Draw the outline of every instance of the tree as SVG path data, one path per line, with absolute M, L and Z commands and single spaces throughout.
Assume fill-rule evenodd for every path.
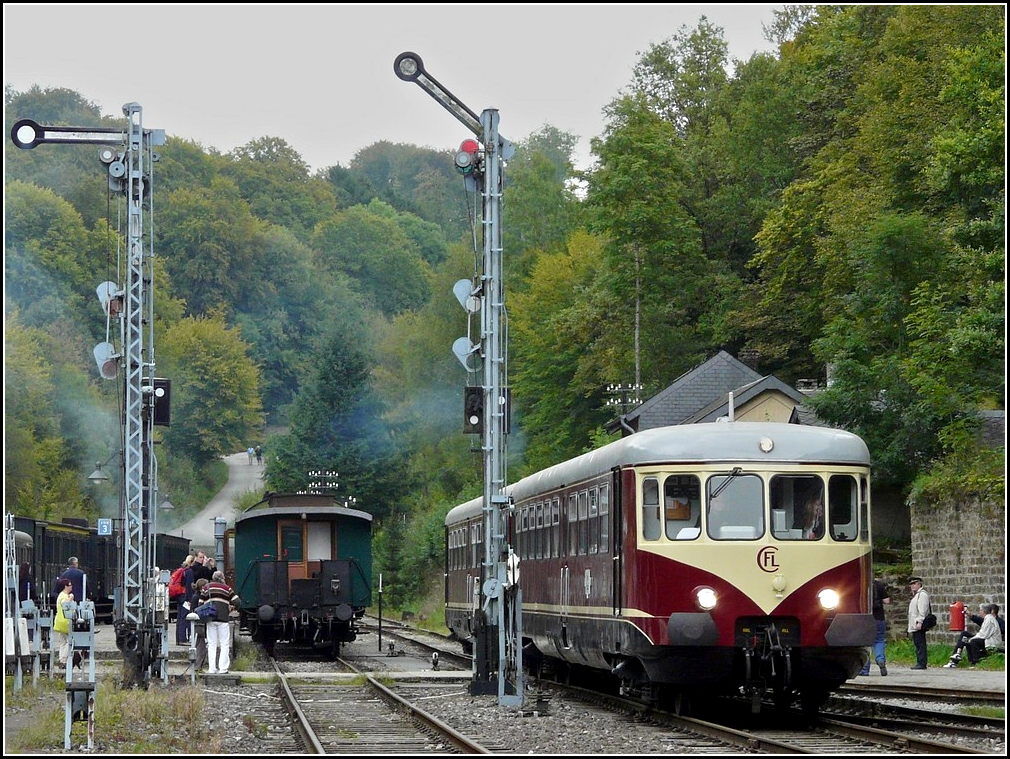
M 378 516 L 391 513 L 407 491 L 401 476 L 402 464 L 399 451 L 383 421 L 383 406 L 370 387 L 371 357 L 361 348 L 364 327 L 349 316 L 338 325 L 315 354 L 315 369 L 305 381 L 292 406 L 290 431 L 277 439 L 271 446 L 273 452 L 266 465 L 267 480 L 274 490 L 291 492 L 305 488 L 308 471 L 319 469 L 339 471 L 341 494 L 356 497 L 358 507 Z
M 260 303 L 265 278 L 254 274 L 265 273 L 268 268 L 265 253 L 265 223 L 254 217 L 235 185 L 226 179 L 215 178 L 209 187 L 184 188 L 172 192 L 161 205 L 158 252 L 171 278 L 173 294 L 185 300 L 190 314 L 202 314 L 223 307 L 226 313 L 239 309 L 247 310 Z
M 78 213 L 71 205 L 51 191 L 17 181 L 6 185 L 5 211 L 5 305 L 19 307 L 23 323 L 44 326 L 59 317 L 82 318 L 85 314 L 85 296 L 84 289 L 86 252 L 92 241 Z M 94 308 L 95 317 L 101 313 L 100 308 Z
M 308 167 L 299 153 L 280 137 L 262 137 L 233 150 L 229 155 L 233 160 L 222 167 L 221 174 L 231 179 L 239 189 L 243 198 L 249 205 L 250 212 L 259 219 L 287 228 L 304 241 L 316 225 L 337 211 L 337 201 L 333 186 L 325 179 L 309 176 Z
M 228 328 L 220 311 L 205 316 L 186 318 L 167 329 L 159 345 L 159 374 L 172 380 L 171 426 L 164 428 L 164 443 L 174 454 L 188 457 L 202 465 L 214 460 L 222 455 L 245 449 L 249 441 L 261 435 L 263 419 L 259 392 L 260 372 L 238 330 Z
M 394 219 L 389 219 L 366 208 L 357 206 L 334 215 L 333 219 L 320 224 L 313 235 L 311 244 L 319 253 L 319 264 L 327 270 L 348 277 L 354 284 L 355 289 L 370 300 L 376 310 L 389 315 L 420 307 L 429 295 L 428 268 L 418 253 L 416 246 Z
M 512 363 L 509 380 L 512 390 L 515 420 L 523 431 L 525 468 L 532 471 L 580 453 L 587 447 L 592 429 L 607 420 L 603 392 L 616 361 L 601 346 L 609 321 L 605 319 L 606 303 L 593 296 L 604 263 L 602 257 L 603 241 L 584 233 L 575 234 L 564 253 L 542 253 L 534 264 L 528 289 L 512 295 L 510 301 L 510 329 L 513 336 Z
M 80 433 L 72 424 L 67 425 L 62 417 L 71 395 L 84 388 L 81 394 L 76 395 L 77 413 L 83 416 L 97 399 L 88 391 L 80 373 L 70 367 L 59 370 L 52 360 L 43 357 L 56 355 L 51 339 L 43 331 L 22 325 L 16 310 L 5 317 L 5 392 L 4 396 L 5 428 L 4 460 L 5 468 L 5 510 L 20 516 L 58 520 L 66 516 L 88 514 L 81 489 L 84 452 L 79 448 L 80 436 L 76 441 L 65 436 L 64 430 Z
M 591 176 L 588 200 L 594 213 L 590 228 L 606 237 L 607 281 L 613 315 L 606 328 L 615 336 L 612 345 L 624 344 L 624 359 L 612 361 L 609 370 L 634 382 L 658 388 L 695 363 L 703 343 L 695 326 L 706 311 L 709 299 L 720 295 L 711 285 L 715 269 L 702 253 L 699 230 L 684 206 L 686 171 L 681 159 L 680 142 L 671 123 L 655 115 L 641 96 L 621 98 L 608 108 L 609 122 L 603 139 L 592 141 L 599 165 Z
M 516 157 L 509 161 L 505 171 L 504 214 L 503 245 L 508 254 L 506 275 L 511 282 L 515 276 L 524 279 L 528 276 L 534 251 L 563 251 L 568 236 L 578 227 L 580 219 L 580 203 L 570 186 L 574 176 L 571 156 L 576 141 L 574 136 L 549 127 L 545 127 L 518 147 Z

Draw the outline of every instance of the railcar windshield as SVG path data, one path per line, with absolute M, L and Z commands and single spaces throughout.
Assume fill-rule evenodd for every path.
M 722 540 L 738 540 L 755 539 L 763 535 L 765 530 L 764 513 L 763 480 L 757 475 L 742 475 L 735 472 L 726 475 L 716 475 L 709 478 L 706 483 L 708 508 L 706 522 L 709 537 Z
M 850 475 L 833 475 L 829 478 L 827 492 L 827 508 L 825 512 L 824 487 L 823 479 L 815 475 L 775 475 L 771 481 L 770 488 L 772 527 L 773 536 L 780 540 L 821 540 L 827 533 L 835 541 L 851 541 L 857 538 L 857 519 L 860 503 L 860 490 L 856 478 Z

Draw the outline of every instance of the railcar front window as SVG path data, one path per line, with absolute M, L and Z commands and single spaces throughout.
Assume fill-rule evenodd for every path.
M 736 472 L 726 475 L 715 475 L 709 478 L 706 485 L 707 509 L 706 523 L 709 537 L 721 540 L 743 540 L 756 539 L 764 533 L 764 513 L 763 486 L 761 478 L 755 475 L 742 475 Z
M 815 475 L 775 475 L 770 482 L 771 514 L 772 536 L 780 540 L 801 540 L 818 539 L 824 536 L 823 480 Z

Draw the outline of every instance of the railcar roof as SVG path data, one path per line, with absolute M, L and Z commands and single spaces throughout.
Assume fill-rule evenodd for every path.
M 695 462 L 699 464 L 718 462 L 734 463 L 771 461 L 838 464 L 868 466 L 871 460 L 865 442 L 853 433 L 825 427 L 767 422 L 714 422 L 647 429 L 628 436 L 597 449 L 537 472 L 509 486 L 506 491 L 517 501 L 534 494 L 555 489 L 570 483 L 582 481 L 618 466 L 637 466 L 655 464 Z M 446 524 L 455 523 L 464 512 L 481 508 L 483 496 L 452 508 L 446 516 Z M 769 452 L 762 452 L 758 444 L 765 437 L 775 444 Z

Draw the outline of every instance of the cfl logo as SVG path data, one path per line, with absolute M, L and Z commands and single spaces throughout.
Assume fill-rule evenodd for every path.
M 779 566 L 777 562 L 777 548 L 773 546 L 767 546 L 759 550 L 756 557 L 758 567 L 763 571 L 767 573 L 775 572 L 779 570 Z

